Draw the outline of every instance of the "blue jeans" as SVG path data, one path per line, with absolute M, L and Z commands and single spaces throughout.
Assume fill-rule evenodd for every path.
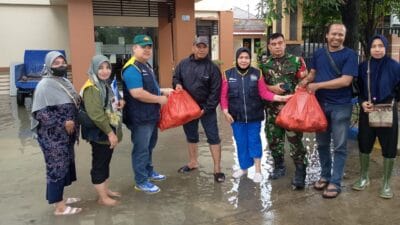
M 349 128 L 352 111 L 352 104 L 335 105 L 326 103 L 320 105 L 325 114 L 328 124 L 327 130 L 324 132 L 316 133 L 316 139 L 318 146 L 319 157 L 321 166 L 321 178 L 324 179 L 333 184 L 340 190 L 342 177 L 344 172 L 344 168 L 347 156 L 347 142 L 348 128 Z M 332 159 L 330 147 L 331 145 L 331 138 L 333 142 L 333 166 L 332 163 Z
M 137 125 L 133 125 L 129 128 L 131 131 L 131 139 L 133 144 L 133 148 L 131 156 L 132 166 L 134 173 L 134 178 L 137 185 L 144 184 L 142 183 L 147 182 L 153 171 L 152 158 L 152 153 L 157 141 L 158 135 L 158 131 L 156 123 L 147 123 L 149 124 Z

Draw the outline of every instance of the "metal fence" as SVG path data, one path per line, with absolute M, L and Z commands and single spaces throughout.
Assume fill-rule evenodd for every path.
M 326 28 L 321 28 L 310 26 L 303 26 L 303 39 L 304 41 L 302 47 L 302 56 L 306 63 L 309 67 L 314 51 L 318 49 L 326 46 L 325 36 Z M 374 33 L 381 34 L 388 36 L 394 34 L 400 36 L 400 27 L 393 27 L 391 28 L 386 27 L 382 28 L 377 28 Z M 359 44 L 357 49 L 353 49 L 358 53 L 359 61 L 363 60 L 364 56 L 364 52 L 361 44 Z

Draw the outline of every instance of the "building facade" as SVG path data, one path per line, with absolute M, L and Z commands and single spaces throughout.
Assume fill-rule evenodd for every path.
M 11 63 L 23 61 L 24 51 L 28 49 L 61 49 L 66 51 L 68 61 L 72 69 L 72 81 L 78 90 L 87 78 L 86 74 L 91 58 L 94 54 L 99 53 L 109 56 L 113 63 L 117 65 L 130 56 L 133 36 L 139 33 L 146 33 L 154 38 L 155 46 L 155 53 L 152 63 L 156 70 L 161 86 L 166 87 L 171 85 L 172 74 L 175 66 L 179 61 L 190 54 L 192 42 L 195 37 L 195 26 L 194 7 L 196 0 L 137 0 L 133 1 L 125 0 L 14 0 L 0 0 L 0 28 L 3 32 L 0 44 L 3 54 L 0 55 L 0 71 L 8 71 Z

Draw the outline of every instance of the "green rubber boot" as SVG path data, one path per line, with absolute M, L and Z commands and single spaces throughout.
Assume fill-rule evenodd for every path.
M 369 166 L 370 156 L 369 154 L 362 153 L 361 152 L 359 156 L 360 162 L 360 178 L 353 184 L 352 189 L 360 191 L 365 189 L 370 183 L 368 175 Z
M 384 158 L 384 168 L 383 181 L 383 185 L 380 191 L 380 195 L 379 196 L 383 198 L 389 199 L 393 197 L 393 193 L 390 186 L 390 181 L 392 173 L 394 162 L 394 158 Z

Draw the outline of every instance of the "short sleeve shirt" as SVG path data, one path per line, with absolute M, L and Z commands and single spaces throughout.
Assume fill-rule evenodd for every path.
M 138 70 L 132 66 L 129 66 L 129 67 L 125 69 L 122 76 L 123 76 L 123 79 L 128 89 L 129 90 L 137 88 L 141 88 L 143 87 L 143 83 L 142 76 Z
M 321 48 L 316 51 L 313 56 L 311 63 L 311 69 L 316 70 L 316 74 L 314 82 L 318 83 L 335 79 L 341 76 L 336 74 L 335 70 L 332 66 L 326 52 L 326 48 Z M 331 56 L 333 59 L 341 74 L 356 77 L 358 76 L 358 60 L 357 55 L 354 51 L 346 47 L 341 50 L 334 52 L 330 52 Z M 336 89 L 321 89 L 316 92 L 316 96 L 321 103 L 340 104 L 346 104 L 351 103 L 352 95 L 352 89 L 351 84 L 350 86 Z

